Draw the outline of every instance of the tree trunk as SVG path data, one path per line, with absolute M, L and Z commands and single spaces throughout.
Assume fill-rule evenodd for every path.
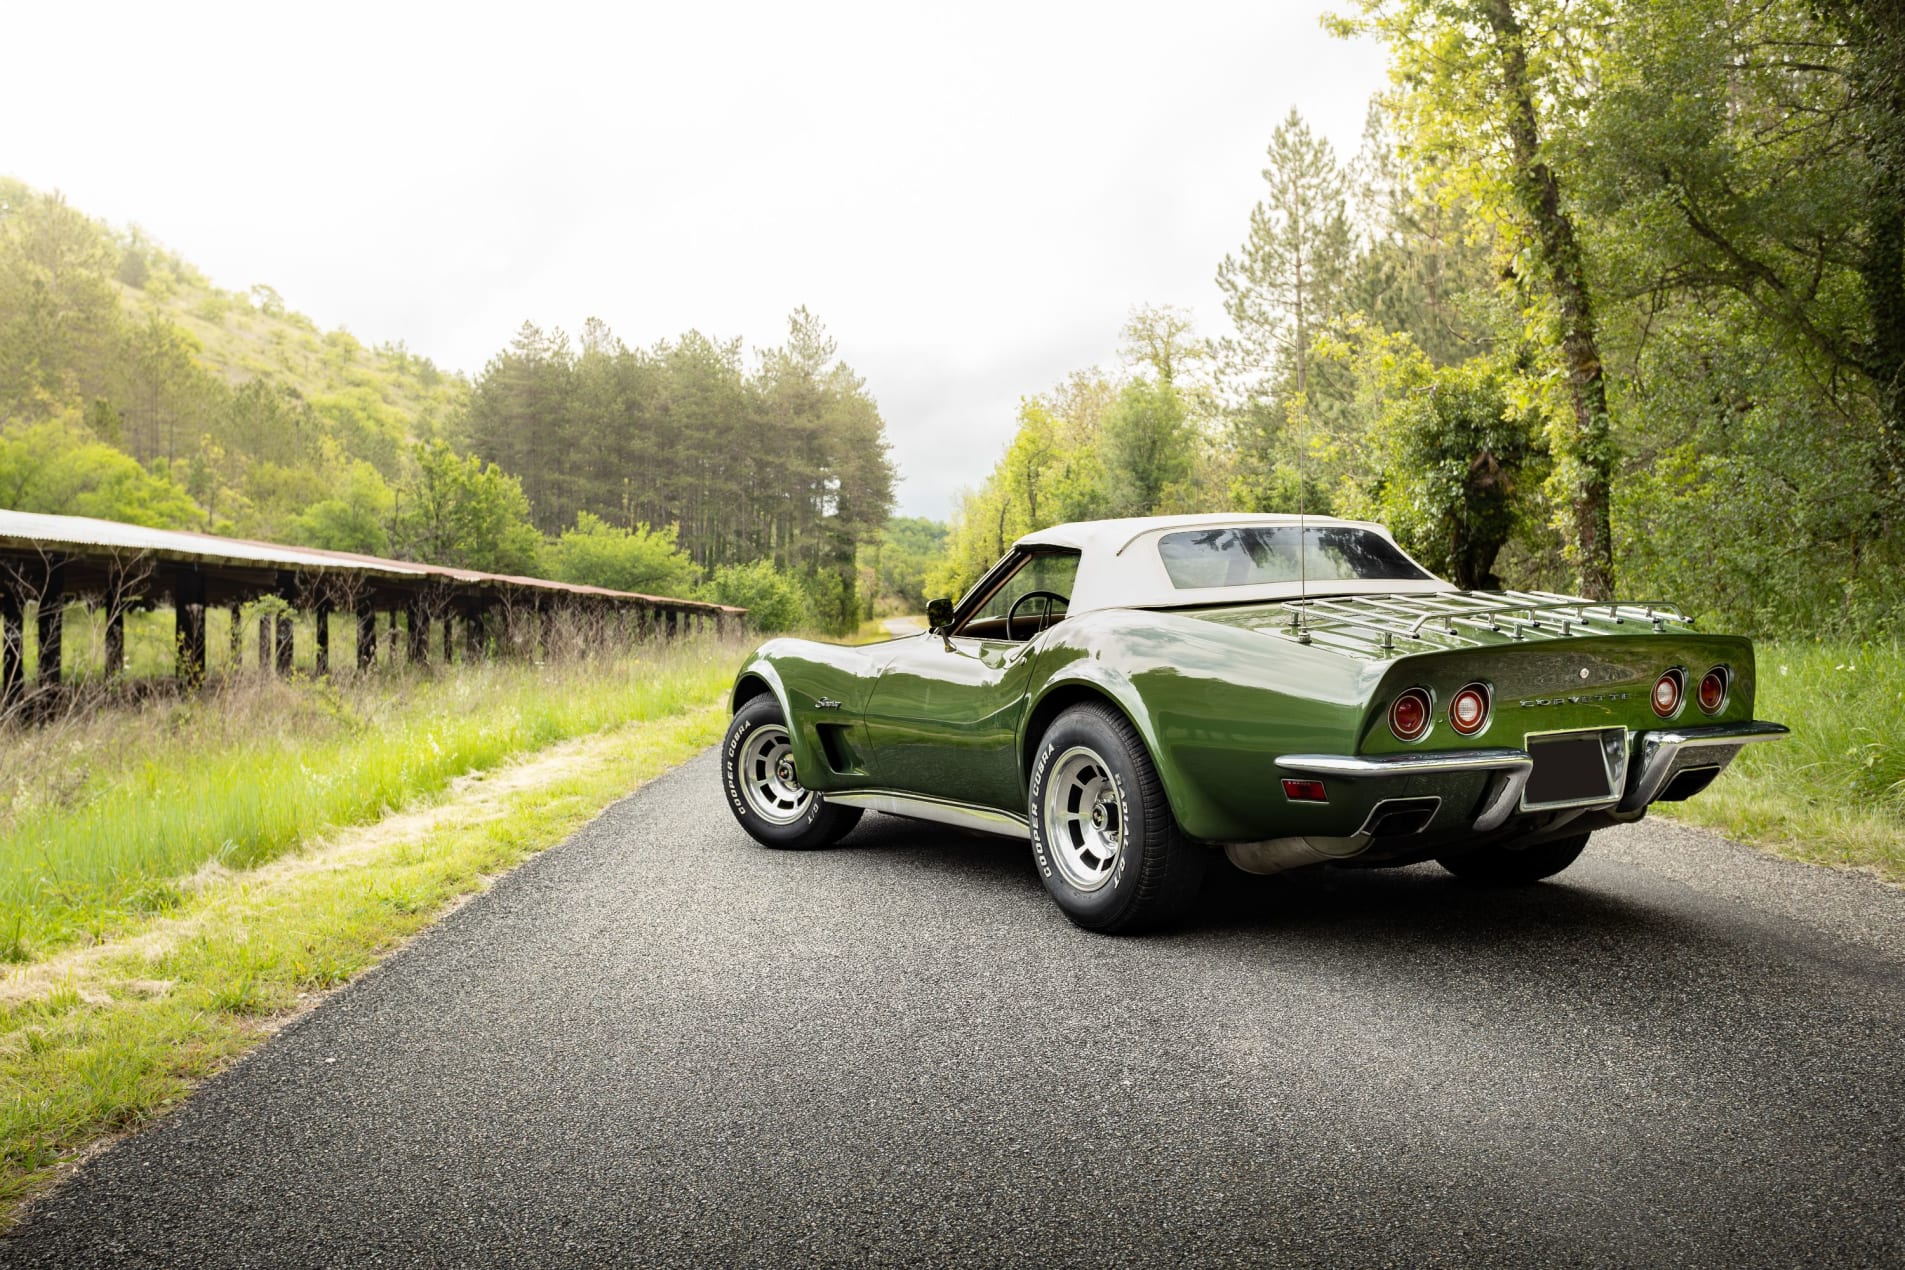
M 1830 6 L 1852 50 L 1854 99 L 1863 122 L 1863 143 L 1870 174 L 1865 217 L 1865 244 L 1857 265 L 1871 326 L 1870 342 L 1862 348 L 1858 369 L 1870 378 L 1877 393 L 1886 470 L 1880 477 L 1905 495 L 1905 24 L 1905 0 L 1839 0 Z
M 1482 13 L 1494 35 L 1501 61 L 1501 87 L 1513 157 L 1513 182 L 1516 198 L 1535 231 L 1547 284 L 1559 312 L 1561 358 L 1567 379 L 1574 430 L 1564 449 L 1572 535 L 1580 593 L 1592 599 L 1613 597 L 1614 581 L 1610 517 L 1610 489 L 1614 458 L 1604 372 L 1582 256 L 1571 218 L 1561 205 L 1560 181 L 1539 155 L 1539 137 L 1522 28 L 1509 0 L 1483 0 Z
M 1873 336 L 1868 359 L 1878 395 L 1887 474 L 1894 487 L 1905 487 L 1905 208 L 1904 196 L 1887 209 L 1876 206 L 1869 220 L 1869 239 L 1860 272 L 1873 322 Z

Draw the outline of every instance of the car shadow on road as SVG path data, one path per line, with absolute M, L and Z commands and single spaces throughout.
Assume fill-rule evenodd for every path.
M 1400 869 L 1309 868 L 1265 877 L 1244 874 L 1219 861 L 1211 869 L 1198 904 L 1179 929 L 1187 931 L 1240 932 L 1274 930 L 1284 935 L 1306 932 L 1339 940 L 1363 935 L 1385 938 L 1406 934 L 1417 941 L 1458 943 L 1464 946 L 1547 939 L 1557 932 L 1617 934 L 1624 938 L 1670 932 L 1675 924 L 1668 914 L 1564 877 L 1529 886 L 1495 887 L 1463 881 L 1429 863 Z
M 1197 903 L 1181 921 L 1149 938 L 1187 940 L 1220 936 L 1274 935 L 1280 941 L 1303 937 L 1329 943 L 1406 938 L 1420 947 L 1448 944 L 1469 948 L 1525 942 L 1548 943 L 1557 935 L 1685 942 L 1688 915 L 1619 895 L 1588 880 L 1585 872 L 1526 887 L 1492 887 L 1459 880 L 1432 863 L 1397 869 L 1308 868 L 1265 877 L 1242 873 L 1220 858 L 1213 861 Z M 869 817 L 830 852 L 879 853 L 883 862 L 904 869 L 954 903 L 961 897 L 975 905 L 1032 900 L 1048 903 L 1024 842 L 879 815 Z

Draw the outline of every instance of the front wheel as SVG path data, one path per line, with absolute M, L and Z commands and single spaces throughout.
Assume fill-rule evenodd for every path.
M 1109 706 L 1080 705 L 1063 712 L 1043 736 L 1034 760 L 1029 787 L 1029 814 L 1035 862 L 1047 890 L 1063 912 L 1078 926 L 1105 933 L 1128 933 L 1165 924 L 1181 916 L 1195 900 L 1209 853 L 1186 839 L 1175 822 L 1157 774 L 1137 732 L 1123 716 Z
M 1506 844 L 1491 845 L 1472 852 L 1437 859 L 1443 868 L 1465 880 L 1502 885 L 1531 884 L 1559 873 L 1574 863 L 1587 846 L 1590 834 L 1582 833 L 1521 848 Z
M 743 828 L 761 844 L 775 848 L 798 849 L 826 846 L 844 836 L 860 820 L 862 809 L 831 804 L 820 794 L 801 785 L 795 768 L 790 735 L 778 703 L 765 694 L 748 701 L 735 714 L 723 744 L 723 782 L 730 809 Z

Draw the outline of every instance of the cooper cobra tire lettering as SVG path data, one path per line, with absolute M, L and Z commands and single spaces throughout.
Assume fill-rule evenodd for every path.
M 751 813 L 738 787 L 737 758 L 748 731 L 731 727 L 724 746 L 723 777 L 724 788 L 733 814 L 744 822 Z
M 1036 865 L 1044 879 L 1052 879 L 1053 873 L 1044 842 L 1041 816 L 1035 814 L 1030 817 L 1031 839 Z M 1040 807 L 1041 791 L 1052 753 L 1049 747 L 1042 746 L 1035 760 L 1028 800 L 1032 808 Z

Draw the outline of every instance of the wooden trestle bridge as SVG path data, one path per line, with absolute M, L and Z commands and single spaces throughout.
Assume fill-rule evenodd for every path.
M 296 662 L 294 613 L 307 612 L 314 618 L 310 664 L 319 675 L 332 669 L 332 615 L 355 615 L 355 664 L 366 668 L 378 658 L 380 645 L 412 662 L 430 661 L 433 633 L 440 637 L 440 660 L 546 648 L 556 623 L 578 617 L 610 623 L 632 638 L 670 638 L 704 630 L 723 631 L 741 619 L 746 610 L 711 603 L 182 531 L 162 530 L 91 518 L 0 510 L 0 707 L 60 689 L 68 658 L 62 634 L 69 605 L 86 603 L 105 615 L 103 674 L 110 680 L 125 673 L 125 617 L 130 611 L 171 608 L 177 679 L 195 685 L 208 675 L 206 612 L 218 606 L 231 609 L 229 662 L 238 666 L 243 655 L 241 605 L 270 596 L 283 601 L 258 615 L 259 667 L 287 672 Z M 31 607 L 36 625 L 36 655 L 29 680 L 24 623 Z

